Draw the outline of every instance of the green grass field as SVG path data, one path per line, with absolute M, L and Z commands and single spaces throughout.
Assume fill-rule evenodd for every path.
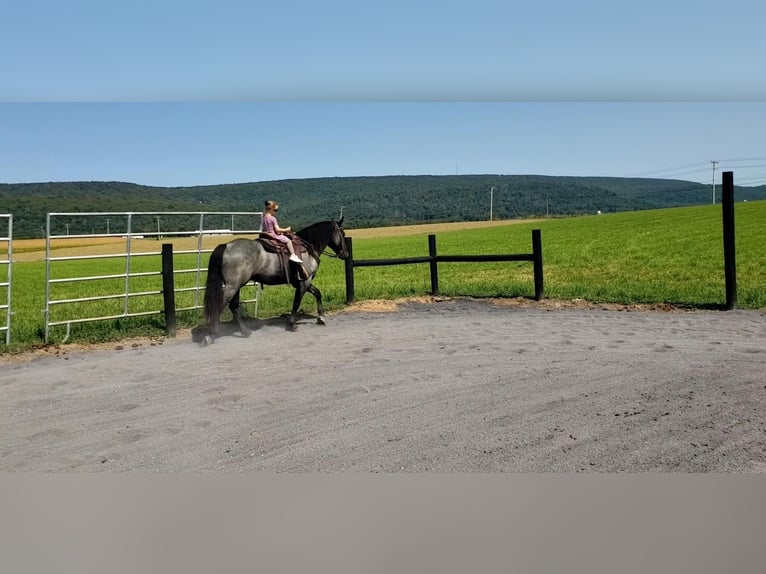
M 531 253 L 531 229 L 542 229 L 545 287 L 546 298 L 622 303 L 661 303 L 714 309 L 725 304 L 721 206 L 702 206 L 538 221 L 451 231 L 435 226 L 438 254 Z M 456 263 L 439 265 L 439 285 L 442 296 L 507 297 L 531 296 L 534 290 L 531 262 L 503 263 Z M 736 204 L 738 307 L 754 309 L 766 308 L 766 201 Z M 11 351 L 41 344 L 44 330 L 45 262 L 16 262 L 13 267 L 13 314 Z M 356 300 L 389 299 L 429 294 L 430 284 L 428 264 L 355 269 Z M 414 235 L 387 234 L 386 229 L 354 239 L 354 254 L 357 259 L 393 258 L 428 255 L 427 228 L 420 227 Z M 110 320 L 94 324 L 74 325 L 70 341 L 102 341 L 134 335 L 160 335 L 164 325 L 161 314 L 149 317 Z M 345 305 L 344 262 L 324 257 L 315 283 L 323 291 L 325 307 L 331 310 Z M 54 307 L 53 320 L 120 314 L 124 305 L 123 299 Z M 75 298 L 123 291 L 124 279 L 54 285 L 54 299 Z M 112 274 L 124 271 L 124 259 L 105 259 L 56 265 L 56 277 Z M 267 287 L 262 294 L 259 316 L 264 317 L 289 312 L 294 290 L 286 286 Z M 163 308 L 160 295 L 130 299 L 130 311 L 151 311 Z M 131 291 L 158 291 L 162 286 L 160 277 L 131 278 Z M 131 271 L 159 271 L 159 256 L 134 258 Z M 201 322 L 201 310 L 179 315 L 179 327 L 191 327 Z M 195 267 L 197 256 L 180 256 L 175 269 Z M 193 285 L 193 273 L 176 276 L 177 287 Z M 178 307 L 193 305 L 193 294 L 177 294 Z M 313 314 L 315 300 L 308 294 L 301 308 Z M 53 342 L 63 338 L 65 330 L 61 327 L 51 330 Z
M 531 253 L 531 228 L 541 228 L 542 235 L 546 297 L 558 299 L 583 299 L 596 302 L 634 303 L 663 303 L 704 307 L 724 305 L 725 301 L 722 236 L 720 207 L 704 206 L 540 221 L 518 225 L 436 235 L 439 254 L 506 253 Z M 741 308 L 766 308 L 766 202 L 737 203 L 736 216 L 738 288 L 738 301 Z M 532 266 L 528 263 L 456 264 L 439 265 L 440 292 L 445 295 L 504 296 L 528 296 L 533 294 Z M 422 294 L 430 288 L 428 265 L 386 268 L 361 268 L 356 271 L 357 298 L 386 298 L 389 291 L 400 295 Z M 427 242 L 424 236 L 354 243 L 355 257 L 359 259 L 427 254 Z

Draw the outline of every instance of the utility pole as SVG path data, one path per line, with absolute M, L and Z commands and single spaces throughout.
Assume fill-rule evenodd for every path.
M 717 164 L 720 162 L 713 160 L 711 160 L 712 166 L 712 204 L 715 205 L 715 175 Z
M 495 187 L 491 186 L 490 193 L 490 208 L 489 221 L 491 222 L 493 219 L 493 196 L 494 188 Z

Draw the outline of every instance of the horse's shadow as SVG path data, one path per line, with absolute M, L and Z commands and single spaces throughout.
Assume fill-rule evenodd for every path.
M 290 314 L 286 313 L 279 316 L 263 319 L 248 317 L 243 317 L 244 322 L 246 327 L 250 329 L 255 335 L 257 331 L 266 328 L 277 328 L 281 327 L 288 331 L 295 331 L 298 325 L 319 322 L 317 316 L 299 312 L 296 318 L 295 325 L 291 327 L 289 319 Z M 218 335 L 214 338 L 229 337 L 235 337 L 240 338 L 244 337 L 235 319 L 220 323 Z M 197 343 L 204 344 L 206 336 L 210 336 L 210 328 L 206 325 L 198 325 L 192 329 L 192 341 Z

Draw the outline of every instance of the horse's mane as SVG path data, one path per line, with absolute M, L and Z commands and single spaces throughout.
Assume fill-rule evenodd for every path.
M 313 248 L 320 253 L 327 245 L 331 239 L 335 228 L 335 222 L 330 220 L 315 223 L 297 231 L 296 234 L 304 243 Z

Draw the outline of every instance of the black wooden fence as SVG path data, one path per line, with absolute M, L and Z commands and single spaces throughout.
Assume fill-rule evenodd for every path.
M 734 208 L 734 194 L 733 171 L 722 172 L 722 220 L 724 255 L 724 266 L 726 301 L 726 309 L 731 310 L 735 308 L 737 303 L 736 253 L 735 221 Z
M 439 295 L 438 276 L 438 263 L 471 262 L 495 262 L 528 261 L 533 262 L 534 276 L 534 298 L 539 301 L 543 296 L 543 270 L 541 233 L 539 229 L 534 229 L 532 233 L 532 253 L 526 254 L 470 255 L 437 255 L 435 235 L 428 235 L 428 244 L 429 252 L 427 256 L 392 259 L 354 260 L 352 238 L 346 237 L 346 245 L 349 255 L 345 262 L 346 292 L 346 304 L 354 302 L 355 296 L 354 268 L 359 267 L 386 266 L 427 263 L 430 265 L 431 295 Z

